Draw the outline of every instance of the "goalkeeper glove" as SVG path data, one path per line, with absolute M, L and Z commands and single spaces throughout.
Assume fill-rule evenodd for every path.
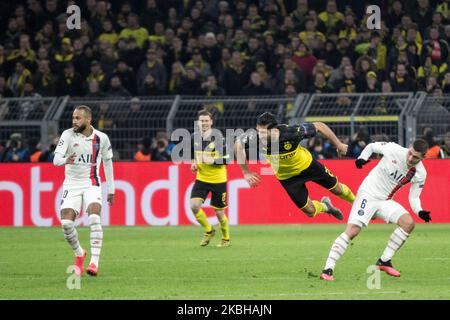
M 427 223 L 431 221 L 432 220 L 430 215 L 430 211 L 421 210 L 418 215 L 419 215 L 419 217 Z
M 360 158 L 356 160 L 355 163 L 357 168 L 360 169 L 366 164 L 371 161 L 369 160 L 365 160 L 361 158 Z

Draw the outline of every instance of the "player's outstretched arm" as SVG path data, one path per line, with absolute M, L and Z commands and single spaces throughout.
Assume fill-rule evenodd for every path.
M 249 184 L 251 187 L 255 187 L 259 184 L 261 179 L 259 175 L 257 173 L 249 171 L 248 165 L 246 159 L 246 155 L 245 150 L 239 140 L 238 139 L 235 143 L 235 152 L 237 161 L 243 173 L 245 179 Z
M 424 181 L 420 181 L 422 182 L 413 182 L 410 189 L 409 198 L 410 205 L 414 212 L 416 214 L 423 220 L 428 223 L 432 220 L 430 215 L 430 211 L 423 210 L 421 204 L 420 195 L 422 191 L 424 185 Z
M 374 143 L 369 143 L 363 150 L 358 158 L 355 162 L 357 168 L 360 169 L 366 164 L 371 161 L 368 159 L 371 157 L 373 153 L 376 153 L 384 155 L 387 147 L 387 143 L 385 142 L 376 142 Z
M 334 133 L 325 123 L 321 122 L 313 122 L 314 126 L 316 130 L 317 131 L 321 133 L 324 137 L 331 141 L 336 148 L 339 156 L 343 156 L 347 155 L 348 145 L 341 142 Z

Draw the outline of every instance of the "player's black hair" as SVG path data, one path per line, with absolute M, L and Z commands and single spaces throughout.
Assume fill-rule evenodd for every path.
M 277 119 L 276 119 L 275 115 L 269 112 L 265 112 L 259 116 L 257 120 L 257 125 L 263 126 L 267 125 L 269 130 L 270 129 L 271 129 L 278 125 Z
M 427 153 L 429 146 L 427 142 L 423 139 L 416 139 L 413 143 L 413 149 L 418 152 L 419 152 L 424 155 Z
M 73 110 L 80 110 L 84 111 L 87 116 L 92 118 L 92 112 L 91 108 L 85 105 L 80 105 L 74 108 L 76 109 Z
M 199 119 L 200 116 L 209 116 L 213 121 L 213 116 L 211 112 L 209 112 L 206 108 L 209 106 L 205 106 L 205 109 L 201 109 L 198 113 L 197 115 L 197 119 Z

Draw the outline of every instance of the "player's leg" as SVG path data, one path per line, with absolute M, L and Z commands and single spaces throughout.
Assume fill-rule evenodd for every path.
M 211 205 L 215 210 L 216 215 L 219 221 L 220 226 L 222 235 L 221 241 L 218 246 L 221 247 L 226 247 L 230 245 L 229 228 L 228 218 L 225 214 L 225 210 L 227 206 L 227 200 L 226 183 L 214 184 L 211 190 Z
M 86 211 L 88 215 L 88 222 L 90 229 L 90 237 L 91 255 L 91 259 L 88 268 L 86 269 L 87 273 L 94 276 L 98 274 L 99 262 L 102 248 L 103 240 L 103 229 L 101 223 L 101 215 L 102 201 L 101 188 L 96 186 L 92 186 L 84 192 L 83 197 L 85 203 L 87 208 Z
M 324 165 L 316 161 L 311 164 L 311 179 L 316 183 L 327 189 L 332 193 L 344 200 L 352 204 L 355 200 L 355 196 L 348 186 L 338 181 L 337 177 L 332 174 Z M 328 197 L 324 197 L 326 198 L 322 198 L 322 201 L 328 204 L 332 204 Z
M 67 242 L 72 249 L 75 255 L 75 274 L 81 275 L 84 269 L 84 262 L 86 255 L 86 251 L 82 248 L 78 238 L 78 234 L 75 225 L 75 221 L 78 214 L 81 208 L 82 198 L 81 191 L 77 190 L 73 190 L 63 189 L 62 201 L 60 210 L 62 231 Z
M 334 281 L 333 273 L 335 266 L 337 262 L 344 254 L 351 240 L 355 238 L 359 234 L 361 230 L 361 226 L 349 222 L 344 232 L 339 235 L 335 240 L 332 245 L 324 268 L 320 277 L 321 279 L 330 281 Z
M 328 190 L 340 198 L 352 204 L 354 202 L 355 198 L 355 196 L 351 190 L 348 186 L 342 183 L 338 182 L 335 187 L 334 187 Z
M 360 192 L 355 199 L 354 203 L 353 203 L 346 229 L 334 242 L 330 250 L 321 278 L 325 280 L 334 280 L 333 273 L 336 263 L 345 252 L 351 240 L 355 238 L 360 232 L 362 228 L 368 225 L 371 219 L 376 213 L 380 204 L 379 201 L 370 199 L 368 196 Z
M 209 192 L 209 189 L 207 188 L 207 184 L 200 181 L 196 180 L 194 184 L 193 188 L 191 192 L 190 205 L 191 209 L 200 225 L 204 228 L 205 233 L 201 242 L 201 246 L 205 246 L 208 245 L 211 239 L 215 234 L 215 230 L 208 221 L 206 215 L 204 211 L 201 207 Z
M 388 201 L 385 201 L 377 216 L 389 223 L 397 224 L 398 226 L 393 232 L 390 237 L 383 253 L 376 263 L 380 270 L 382 270 L 392 276 L 399 277 L 401 273 L 394 268 L 391 261 L 396 252 L 401 248 L 408 238 L 415 226 L 413 219 L 401 205 L 393 200 Z

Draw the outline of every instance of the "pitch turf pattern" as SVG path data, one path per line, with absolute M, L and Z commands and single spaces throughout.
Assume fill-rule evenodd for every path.
M 81 276 L 81 290 L 69 290 L 66 286 L 67 277 L 66 270 L 73 261 L 73 255 L 65 241 L 59 228 L 0 228 L 0 299 L 238 299 L 450 299 L 450 248 L 449 243 L 450 225 L 418 225 L 414 233 L 394 259 L 394 264 L 402 273 L 401 278 L 392 278 L 382 273 L 380 290 L 367 290 L 367 267 L 375 262 L 383 250 L 394 226 L 370 225 L 349 248 L 337 267 L 335 274 L 336 282 L 329 283 L 318 279 L 332 242 L 345 227 L 341 225 L 231 226 L 232 246 L 227 248 L 215 247 L 221 238 L 218 233 L 208 247 L 199 247 L 203 231 L 198 227 L 104 227 L 104 244 L 98 277 Z M 83 245 L 88 249 L 89 233 L 88 228 L 78 228 L 79 234 Z

